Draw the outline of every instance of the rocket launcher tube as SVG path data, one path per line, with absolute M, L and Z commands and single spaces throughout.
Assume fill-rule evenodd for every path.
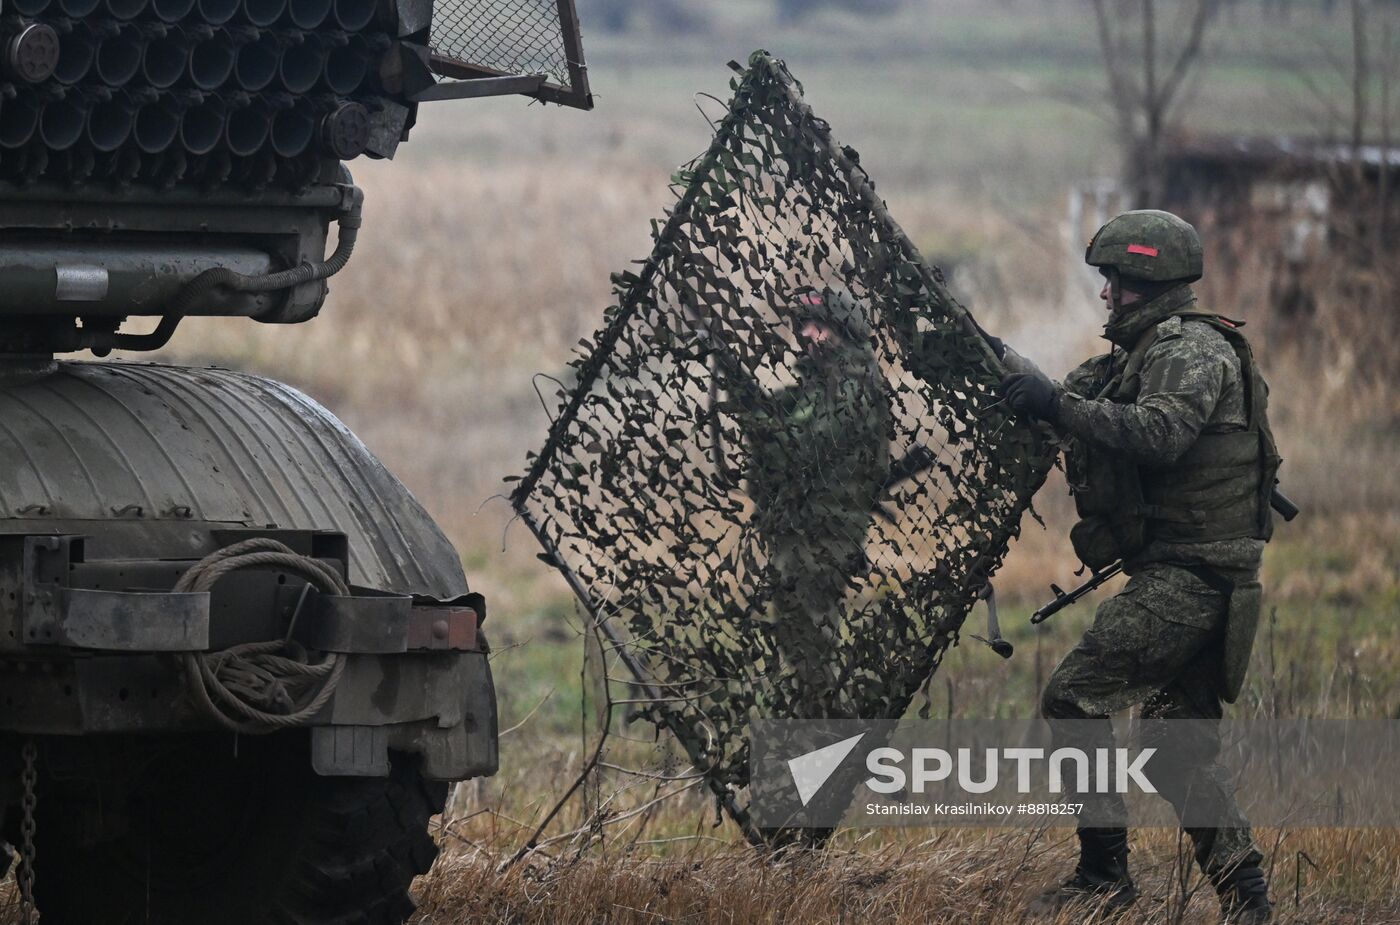
M 100 5 L 101 0 L 56 0 L 58 8 L 63 15 L 75 19 L 79 19 L 90 15 L 96 11 Z
M 329 42 L 320 35 L 309 33 L 297 33 L 290 36 L 290 44 L 285 48 L 279 67 L 279 76 L 285 89 L 294 94 L 304 94 L 316 87 L 325 71 L 329 50 Z
M 88 100 L 81 94 L 70 91 L 49 101 L 43 108 L 39 118 L 38 135 L 45 147 L 52 151 L 63 151 L 73 146 L 83 137 L 89 108 Z
M 44 105 L 42 100 L 27 95 L 23 97 L 0 99 L 0 110 L 3 110 L 4 118 L 0 120 L 0 149 L 17 149 L 27 144 L 35 137 Z
M 224 30 L 213 30 L 209 36 L 191 47 L 188 71 L 191 82 L 196 88 L 206 91 L 216 90 L 224 85 L 233 73 L 239 47 L 232 35 Z
M 279 37 L 269 32 L 265 32 L 255 40 L 243 45 L 238 49 L 234 72 L 235 81 L 242 90 L 254 92 L 267 88 L 277 77 L 284 49 Z
M 178 23 L 188 18 L 195 5 L 195 0 L 151 0 L 151 10 L 159 20 L 171 24 Z
M 136 114 L 133 129 L 133 138 L 140 151 L 149 154 L 157 154 L 167 151 L 177 140 L 184 114 L 189 108 L 202 102 L 203 94 L 189 90 L 158 94 L 156 99 L 142 106 Z
M 146 8 L 148 0 L 106 0 L 106 10 L 115 18 L 121 20 L 131 20 L 139 16 Z
M 53 24 L 59 36 L 59 57 L 53 72 L 54 79 L 63 84 L 75 84 L 87 76 L 95 61 L 97 49 L 104 35 L 90 23 L 61 20 Z
M 341 96 L 349 96 L 361 89 L 370 77 L 372 71 L 377 71 L 378 63 L 391 41 L 384 35 L 368 37 L 361 35 L 349 35 L 343 44 L 331 50 L 327 58 L 324 74 L 324 83 L 331 92 Z
M 152 26 L 152 36 L 145 47 L 142 63 L 143 77 L 148 84 L 157 89 L 165 89 L 171 87 L 183 77 L 188 67 L 192 42 L 185 32 L 177 26 Z
M 363 40 L 357 41 L 353 39 L 346 44 L 331 50 L 326 59 L 324 71 L 324 82 L 327 88 L 338 95 L 345 96 L 352 94 L 362 86 L 369 73 L 369 54 Z
M 265 27 L 272 26 L 283 16 L 287 7 L 287 0 L 243 0 L 242 7 L 243 17 L 254 26 Z
M 143 31 L 131 25 L 127 25 L 106 36 L 99 45 L 95 56 L 94 71 L 99 80 L 110 87 L 119 87 L 126 84 L 141 72 L 145 51 L 146 39 Z
M 303 99 L 294 106 L 279 113 L 274 117 L 271 128 L 271 144 L 275 153 L 281 158 L 293 158 L 303 153 L 310 147 L 315 135 L 315 116 L 308 102 Z
M 88 115 L 87 124 L 87 137 L 93 148 L 99 152 L 107 153 L 115 150 L 125 143 L 132 134 L 138 105 L 135 99 L 129 94 L 119 93 L 95 104 Z
M 201 18 L 211 26 L 220 26 L 232 19 L 240 9 L 240 0 L 196 0 L 195 8 Z
M 376 11 L 376 0 L 333 0 L 333 17 L 336 23 L 340 28 L 349 33 L 356 33 L 363 29 L 373 21 Z
M 332 5 L 332 0 L 288 0 L 288 14 L 293 24 L 297 27 L 304 30 L 314 29 L 320 27 L 331 13 Z
M 227 114 L 227 108 L 223 101 L 212 95 L 206 95 L 201 103 L 186 110 L 180 120 L 179 133 L 180 142 L 186 151 L 194 155 L 202 155 L 213 151 L 224 137 Z
M 275 114 L 293 106 L 293 100 L 284 94 L 267 94 L 254 98 L 246 94 L 235 94 L 230 101 L 231 106 L 226 129 L 226 141 L 231 153 L 241 157 L 251 156 L 261 150 L 267 143 Z

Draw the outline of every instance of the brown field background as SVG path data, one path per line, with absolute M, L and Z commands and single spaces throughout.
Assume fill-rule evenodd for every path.
M 437 516 L 460 550 L 474 587 L 488 596 L 504 736 L 501 774 L 462 786 L 440 826 L 444 857 L 419 887 L 423 922 L 1020 922 L 1028 895 L 1072 866 L 1071 830 L 908 829 L 843 832 L 826 854 L 761 864 L 694 789 L 647 807 L 673 785 L 609 772 L 590 783 L 544 834 L 559 839 L 508 871 L 500 869 L 578 772 L 598 728 L 596 677 L 585 677 L 582 634 L 567 591 L 495 495 L 543 437 L 547 419 L 530 381 L 535 372 L 557 374 L 609 302 L 608 276 L 649 252 L 648 223 L 666 205 L 669 172 L 708 142 L 693 92 L 725 93 L 726 62 L 763 44 L 786 58 L 840 138 L 860 149 L 894 214 L 930 258 L 951 266 L 957 288 L 981 320 L 1057 375 L 1096 349 L 1099 309 L 1083 276 L 1065 278 L 1071 258 L 1061 229 L 1067 183 L 1116 169 L 1088 3 L 917 1 L 897 17 L 867 20 L 829 11 L 803 27 L 778 28 L 766 3 L 725 0 L 701 8 L 704 31 L 678 36 L 646 24 L 620 38 L 586 33 L 599 109 L 586 115 L 507 100 L 431 105 L 396 162 L 352 165 L 368 198 L 358 250 L 316 322 L 280 329 L 237 320 L 188 322 L 162 358 L 246 368 L 296 384 L 340 415 Z M 1268 299 L 1269 273 L 1263 260 L 1202 284 L 1203 299 L 1249 321 L 1272 387 L 1287 490 L 1307 511 L 1271 544 L 1265 568 L 1273 616 L 1263 632 L 1249 689 L 1235 714 L 1400 716 L 1400 387 L 1400 346 L 1390 269 L 1325 268 L 1314 279 L 1319 311 L 1303 325 L 1276 316 Z M 1206 128 L 1327 130 L 1326 99 L 1346 99 L 1337 67 L 1346 23 L 1317 11 L 1280 27 L 1250 3 L 1236 3 L 1187 98 L 1183 116 Z M 1049 582 L 1070 580 L 1069 504 L 1057 482 L 1040 497 L 1045 528 L 1029 521 L 998 582 L 1017 656 L 1008 664 L 969 640 L 952 652 L 931 689 L 935 715 L 1027 716 L 1045 676 L 1087 623 L 1091 609 L 1081 605 L 1035 633 L 1021 619 Z M 1284 922 L 1400 922 L 1400 833 L 1388 829 L 1261 830 Z M 1133 860 L 1148 895 L 1130 922 L 1215 922 L 1216 912 L 1172 831 L 1150 831 L 1138 838 Z M 630 724 L 609 749 L 610 762 L 659 768 L 670 752 L 645 726 Z

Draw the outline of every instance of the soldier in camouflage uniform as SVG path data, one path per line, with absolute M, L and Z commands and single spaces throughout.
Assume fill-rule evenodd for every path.
M 1032 367 L 1006 377 L 1002 385 L 1012 407 L 1050 423 L 1066 443 L 1066 470 L 1081 518 L 1070 534 L 1077 555 L 1095 570 L 1121 559 L 1130 579 L 1123 591 L 1099 606 L 1092 628 L 1056 668 L 1043 693 L 1042 710 L 1060 744 L 1092 749 L 1113 746 L 1109 714 L 1141 704 L 1145 731 L 1172 729 L 1172 741 L 1147 768 L 1155 785 L 1180 811 L 1188 804 L 1224 824 L 1207 828 L 1186 824 L 1199 864 L 1219 893 L 1227 921 L 1266 923 L 1272 915 L 1259 853 L 1218 758 L 1222 703 L 1237 697 L 1259 613 L 1258 568 L 1270 527 L 1269 498 L 1279 463 L 1267 419 L 1267 389 L 1237 323 L 1199 305 L 1190 285 L 1202 275 L 1202 249 L 1194 228 L 1170 213 L 1144 210 L 1119 215 L 1094 235 L 1085 259 L 1107 277 L 1102 296 L 1111 312 L 1104 332 L 1113 349 L 1086 362 L 1056 384 Z M 1128 847 L 1122 800 L 1115 795 L 1081 795 L 1080 861 L 1073 877 L 1047 897 L 1052 908 L 1087 897 L 1125 908 L 1136 896 L 1127 866 Z M 1188 724 L 1152 723 L 1156 719 L 1197 720 Z M 1162 770 L 1158 760 L 1177 762 Z
M 864 549 L 876 502 L 889 474 L 890 409 L 862 310 L 850 293 L 830 289 L 805 295 L 794 319 L 800 346 L 796 383 L 769 394 L 739 370 L 725 369 L 725 384 L 740 408 L 739 421 L 747 442 L 747 490 L 755 505 L 751 523 L 767 559 L 771 590 L 770 623 L 785 668 L 795 676 L 802 711 L 814 716 L 833 716 L 839 696 L 833 654 L 840 644 L 836 619 L 852 578 L 866 569 Z

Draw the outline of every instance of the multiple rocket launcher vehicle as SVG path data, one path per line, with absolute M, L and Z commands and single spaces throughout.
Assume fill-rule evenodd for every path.
M 313 319 L 357 243 L 363 198 L 345 163 L 361 156 L 389 158 L 409 133 L 421 102 L 514 93 L 587 109 L 591 104 L 572 0 L 0 0 L 0 704 L 0 840 L 18 849 L 21 905 L 51 923 L 157 923 L 358 922 L 399 925 L 414 909 L 407 888 L 436 855 L 427 820 L 442 809 L 446 782 L 494 773 L 497 763 L 496 703 L 483 630 L 486 602 L 470 589 L 455 549 L 422 506 L 346 427 L 313 400 L 282 384 L 236 371 L 65 359 L 64 354 L 159 349 L 187 319 L 218 314 L 280 324 Z M 326 255 L 331 223 L 340 226 L 334 254 Z

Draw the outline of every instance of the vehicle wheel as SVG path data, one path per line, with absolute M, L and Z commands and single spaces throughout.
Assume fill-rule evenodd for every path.
M 324 778 L 312 773 L 304 733 L 291 733 L 262 738 L 188 737 L 145 742 L 102 757 L 114 777 L 99 784 L 64 778 L 57 767 L 39 793 L 36 902 L 46 925 L 259 925 L 401 925 L 415 910 L 408 890 L 414 877 L 427 872 L 438 852 L 428 832 L 429 817 L 443 809 L 447 784 L 424 781 L 411 757 L 395 754 L 390 778 Z

